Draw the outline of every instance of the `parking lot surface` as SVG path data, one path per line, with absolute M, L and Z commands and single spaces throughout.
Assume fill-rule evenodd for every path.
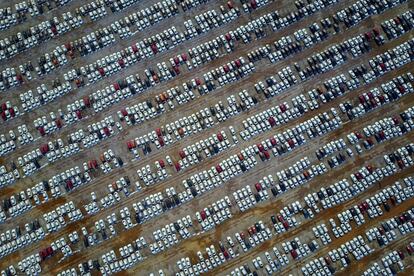
M 0 275 L 386 275 L 414 275 L 414 268 L 414 0 L 233 0 L 227 1 L 205 0 L 30 0 L 0 1 Z

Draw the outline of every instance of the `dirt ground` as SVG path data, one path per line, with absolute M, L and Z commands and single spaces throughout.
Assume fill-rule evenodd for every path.
M 414 73 L 412 62 L 390 71 L 368 84 L 364 84 L 307 113 L 284 124 L 245 140 L 238 135 L 239 143 L 180 172 L 167 164 L 168 178 L 151 186 L 143 186 L 142 190 L 127 196 L 121 193 L 121 201 L 90 216 L 83 206 L 91 201 L 91 192 L 95 192 L 99 200 L 109 192 L 107 186 L 123 176 L 128 176 L 133 184 L 139 179 L 136 170 L 169 156 L 175 161 L 180 159 L 179 151 L 224 129 L 231 140 L 228 127 L 233 125 L 238 133 L 244 129 L 243 122 L 252 116 L 284 102 L 291 104 L 293 98 L 323 85 L 325 81 L 341 73 L 348 75 L 348 71 L 362 64 L 369 67 L 368 60 L 413 38 L 412 30 L 378 47 L 374 42 L 370 51 L 357 58 L 349 57 L 347 61 L 331 70 L 299 82 L 280 94 L 269 99 L 255 92 L 254 84 L 290 65 L 293 71 L 295 63 L 305 63 L 307 58 L 347 39 L 379 27 L 381 23 L 414 8 L 414 0 L 405 3 L 362 21 L 352 28 L 345 28 L 342 23 L 340 33 L 330 33 L 327 39 L 275 63 L 271 63 L 267 58 L 254 62 L 255 71 L 240 80 L 225 85 L 208 94 L 200 95 L 186 104 L 179 105 L 141 124 L 129 126 L 123 121 L 121 131 L 90 148 L 82 147 L 80 152 L 49 165 L 44 158 L 40 161 L 42 168 L 30 176 L 18 179 L 14 184 L 0 188 L 0 202 L 75 166 L 83 167 L 83 163 L 98 157 L 109 148 L 124 161 L 123 167 L 115 169 L 110 173 L 95 172 L 91 182 L 55 199 L 50 196 L 49 200 L 16 217 L 10 218 L 0 224 L 0 234 L 19 225 L 24 230 L 24 225 L 38 218 L 46 230 L 42 215 L 71 200 L 84 214 L 83 219 L 72 223 L 67 220 L 67 225 L 56 232 L 48 234 L 44 239 L 20 249 L 0 259 L 0 271 L 13 264 L 16 269 L 19 261 L 49 246 L 54 241 L 75 231 L 81 235 L 82 226 L 93 233 L 96 222 L 127 207 L 133 212 L 132 204 L 138 202 L 151 195 L 172 187 L 178 192 L 184 191 L 182 181 L 199 172 L 207 170 L 243 149 L 284 131 L 334 107 L 339 111 L 339 104 L 349 100 L 356 105 L 359 95 L 408 72 Z M 119 223 L 115 225 L 117 235 L 94 246 L 85 247 L 82 242 L 70 246 L 75 254 L 66 258 L 59 252 L 41 262 L 42 275 L 56 275 L 85 261 L 100 259 L 103 254 L 113 249 L 120 258 L 118 249 L 142 236 L 150 243 L 154 241 L 153 232 L 187 215 L 193 219 L 192 236 L 156 255 L 152 255 L 148 248 L 141 250 L 144 260 L 117 275 L 157 275 L 161 268 L 166 275 L 176 275 L 179 271 L 176 261 L 187 256 L 196 264 L 198 251 L 205 253 L 205 248 L 213 244 L 219 250 L 218 243 L 240 231 L 247 233 L 248 227 L 261 220 L 267 225 L 271 225 L 270 217 L 292 202 L 303 201 L 304 196 L 345 178 L 367 164 L 380 167 L 384 165 L 383 155 L 414 141 L 413 132 L 376 145 L 371 149 L 346 159 L 343 164 L 276 198 L 269 192 L 270 199 L 259 203 L 245 212 L 240 212 L 232 193 L 249 184 L 254 190 L 254 185 L 259 179 L 287 168 L 307 156 L 312 165 L 327 161 L 318 161 L 314 152 L 328 142 L 341 138 L 345 140 L 348 133 L 359 131 L 382 118 L 396 116 L 414 105 L 414 95 L 406 94 L 399 100 L 379 107 L 360 118 L 351 121 L 340 113 L 343 124 L 338 128 L 314 139 L 307 139 L 307 143 L 282 156 L 272 157 L 267 162 L 260 162 L 251 170 L 229 180 L 219 188 L 214 189 L 156 217 L 127 230 Z M 233 53 L 221 52 L 219 58 L 191 70 L 183 69 L 180 75 L 121 101 L 100 112 L 87 110 L 83 119 L 49 135 L 41 136 L 32 121 L 60 109 L 65 110 L 67 105 L 132 74 L 144 75 L 144 69 L 156 68 L 156 64 L 164 61 L 168 64 L 170 58 L 232 30 L 276 9 L 281 16 L 296 9 L 293 1 L 275 0 L 249 14 L 242 11 L 237 19 L 184 42 L 177 47 L 143 60 L 93 84 L 79 88 L 53 101 L 13 119 L 0 123 L 0 134 L 5 134 L 25 123 L 35 138 L 33 142 L 22 146 L 0 158 L 0 166 L 4 165 L 10 171 L 12 162 L 17 162 L 18 158 L 48 142 L 60 138 L 66 142 L 69 135 L 79 129 L 87 130 L 87 126 L 111 115 L 118 122 L 117 111 L 148 100 L 154 103 L 157 95 L 220 66 L 240 57 L 247 59 L 248 53 L 269 43 L 274 51 L 273 42 L 334 14 L 357 1 L 341 1 L 282 29 L 274 32 L 269 29 L 264 37 L 247 44 L 237 41 Z M 223 122 L 216 122 L 214 127 L 205 129 L 159 149 L 152 145 L 152 153 L 135 160 L 127 147 L 127 141 L 146 134 L 160 127 L 222 101 L 226 103 L 229 95 L 236 95 L 244 89 L 259 99 L 257 105 L 250 110 L 241 112 Z M 0 93 L 0 103 L 9 101 L 14 105 L 20 105 L 19 94 L 45 84 L 49 87 L 56 78 L 63 80 L 63 74 L 72 69 L 79 68 L 173 26 L 184 32 L 183 22 L 211 9 L 220 12 L 219 5 L 226 5 L 224 1 L 211 0 L 185 12 L 181 8 L 179 13 L 125 39 L 121 39 L 116 34 L 116 43 L 84 57 L 78 56 L 50 74 L 25 81 L 22 85 Z M 252 259 L 260 255 L 265 262 L 263 253 L 297 236 L 306 241 L 313 238 L 312 227 L 328 220 L 386 187 L 409 176 L 414 176 L 414 167 L 408 167 L 374 185 L 357 196 L 332 208 L 323 210 L 312 219 L 303 220 L 299 226 L 281 234 L 274 233 L 271 239 L 246 252 L 239 250 L 238 256 L 209 271 L 206 275 L 228 275 L 237 267 L 248 264 L 253 271 Z M 65 44 L 157 2 L 153 0 L 141 1 L 122 11 L 113 14 L 109 9 L 107 16 L 97 21 L 88 21 L 79 28 L 27 50 L 8 60 L 0 60 L 0 71 L 30 61 L 35 65 L 39 55 L 52 51 L 56 46 Z M 414 199 L 411 198 L 375 219 L 371 219 L 361 226 L 353 225 L 353 231 L 337 239 L 332 236 L 333 242 L 299 260 L 292 260 L 279 273 L 283 275 L 303 275 L 300 268 L 313 259 L 326 256 L 329 251 L 384 221 L 414 207 Z M 228 195 L 233 204 L 231 208 L 232 217 L 209 231 L 203 231 L 195 216 L 195 211 L 199 211 Z M 414 238 L 411 232 L 359 261 L 354 260 L 346 269 L 336 271 L 338 275 L 359 275 L 376 261 L 393 250 L 403 250 Z M 0 32 L 0 40 L 41 22 L 75 9 L 89 1 L 74 0 L 64 6 L 50 11 Z M 400 275 L 414 275 L 413 256 L 408 256 L 404 262 L 406 269 Z M 0 7 L 11 6 L 18 1 L 0 1 Z M 264 269 L 258 269 L 258 275 L 268 275 Z M 240 1 L 234 1 L 236 6 L 241 7 Z M 101 274 L 96 270 L 92 270 L 93 275 Z

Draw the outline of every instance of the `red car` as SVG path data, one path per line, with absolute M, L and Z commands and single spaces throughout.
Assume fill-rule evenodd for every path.
M 129 140 L 131 141 L 127 141 L 127 146 L 129 150 L 130 150 L 136 147 L 136 145 L 135 140 Z
M 293 259 L 297 259 L 298 255 L 297 251 L 293 249 L 290 251 L 290 253 Z
M 183 160 L 186 156 L 186 155 L 184 151 L 182 150 L 179 151 L 179 155 Z
M 410 254 L 408 255 L 412 255 L 414 253 L 414 249 L 411 245 L 407 245 L 406 250 L 407 248 L 407 252 Z

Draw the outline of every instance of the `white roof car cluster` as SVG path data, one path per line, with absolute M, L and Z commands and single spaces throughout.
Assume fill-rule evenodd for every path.
M 91 0 L 80 2 L 68 0 L 21 0 L 0 8 L 0 60 L 5 65 L 0 70 L 0 114 L 2 120 L 0 138 L 0 250 L 0 276 L 51 274 L 72 276 L 95 274 L 109 275 L 125 271 L 132 274 L 167 275 L 227 274 L 236 276 L 281 274 L 330 275 L 340 271 L 347 272 L 371 257 L 377 259 L 362 270 L 364 274 L 396 274 L 411 266 L 405 252 L 414 255 L 414 244 L 406 242 L 414 230 L 414 209 L 408 206 L 414 196 L 414 179 L 409 173 L 414 165 L 414 145 L 410 140 L 414 126 L 414 108 L 411 104 L 414 78 L 408 67 L 414 59 L 413 10 L 407 8 L 406 0 L 357 0 L 337 7 L 338 0 L 298 1 L 287 7 L 268 0 L 217 1 L 201 0 Z
M 379 273 L 386 274 L 394 274 L 397 272 L 395 268 L 391 265 L 396 264 L 398 264 L 399 270 L 403 271 L 405 267 L 401 260 L 405 259 L 403 254 L 402 257 L 400 253 L 396 251 L 393 251 L 381 258 L 381 263 L 379 264 L 376 262 L 363 272 L 363 276 L 377 273 L 378 275 Z M 381 264 L 382 266 L 379 265 Z

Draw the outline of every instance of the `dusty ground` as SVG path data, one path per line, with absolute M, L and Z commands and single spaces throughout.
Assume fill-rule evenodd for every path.
M 368 60 L 414 37 L 412 31 L 379 47 L 374 45 L 374 49 L 357 59 L 349 59 L 344 64 L 304 82 L 300 82 L 278 96 L 268 99 L 254 92 L 254 83 L 276 73 L 285 67 L 304 60 L 311 55 L 346 39 L 370 30 L 385 20 L 391 19 L 414 6 L 414 0 L 363 21 L 356 26 L 346 30 L 342 28 L 339 34 L 331 34 L 328 39 L 274 64 L 265 59 L 255 63 L 256 71 L 247 77 L 218 89 L 212 93 L 198 97 L 186 105 L 182 105 L 140 125 L 128 127 L 125 123 L 123 132 L 70 157 L 46 166 L 36 173 L 0 190 L 0 201 L 60 172 L 99 156 L 104 150 L 111 149 L 125 161 L 124 167 L 109 174 L 97 173 L 92 182 L 58 199 L 53 199 L 31 210 L 0 225 L 0 234 L 17 225 L 21 226 L 64 203 L 71 201 L 86 214 L 83 206 L 90 201 L 90 192 L 95 191 L 99 199 L 107 193 L 107 185 L 127 174 L 134 183 L 138 178 L 136 170 L 170 155 L 175 161 L 179 159 L 179 150 L 230 126 L 234 126 L 238 131 L 243 129 L 242 121 L 251 116 L 285 101 L 290 103 L 292 98 L 319 86 L 325 81 L 362 63 L 368 65 Z M 252 19 L 276 9 L 283 15 L 294 9 L 293 1 L 277 0 L 249 15 L 243 12 L 238 19 L 181 44 L 178 49 L 171 49 L 127 68 L 90 86 L 86 86 L 41 107 L 12 120 L 0 123 L 0 132 L 5 134 L 25 122 L 36 138 L 34 142 L 21 147 L 0 159 L 0 164 L 10 168 L 10 162 L 49 141 L 59 138 L 65 140 L 68 135 L 78 129 L 85 129 L 90 124 L 111 115 L 117 120 L 116 112 L 123 107 L 154 98 L 158 94 L 241 56 L 245 57 L 251 50 L 261 47 L 310 24 L 330 15 L 356 1 L 343 1 L 277 32 L 269 32 L 266 37 L 248 44 L 236 43 L 236 51 L 189 71 L 185 69 L 178 77 L 146 90 L 143 94 L 126 99 L 99 113 L 88 111 L 86 118 L 51 135 L 40 137 L 33 125 L 33 120 L 59 109 L 66 109 L 66 105 L 133 73 L 143 75 L 143 70 L 168 59 L 175 55 L 236 28 Z M 226 193 L 233 200 L 232 193 L 248 184 L 252 184 L 264 176 L 286 168 L 307 155 L 313 164 L 319 163 L 314 153 L 321 146 L 374 122 L 380 118 L 396 115 L 414 105 L 414 95 L 407 95 L 398 101 L 381 107 L 357 120 L 349 121 L 343 116 L 344 123 L 342 127 L 310 142 L 281 157 L 274 157 L 265 163 L 261 162 L 252 170 L 228 181 L 225 185 L 131 229 L 125 231 L 121 224 L 116 225 L 118 235 L 91 248 L 85 248 L 80 244 L 71 247 L 79 252 L 61 261 L 62 254 L 58 253 L 42 263 L 42 274 L 55 275 L 62 270 L 72 268 L 85 261 L 98 258 L 104 253 L 112 249 L 119 255 L 118 248 L 142 236 L 151 242 L 153 231 L 186 215 L 190 215 L 195 223 L 194 232 L 201 232 L 201 227 L 196 221 L 194 213 L 223 197 Z M 215 244 L 218 249 L 218 241 L 247 228 L 259 220 L 269 223 L 270 217 L 288 204 L 303 199 L 304 195 L 336 182 L 367 164 L 381 164 L 382 155 L 413 141 L 414 136 L 412 132 L 406 135 L 375 146 L 373 149 L 351 159 L 347 159 L 346 163 L 301 187 L 288 192 L 282 197 L 270 199 L 243 213 L 237 207 L 232 208 L 233 218 L 225 221 L 214 229 L 182 241 L 177 245 L 153 257 L 147 248 L 142 251 L 147 258 L 132 268 L 119 274 L 145 275 L 162 269 L 168 276 L 178 272 L 176 260 L 189 255 L 195 261 L 197 251 L 205 252 L 205 247 Z M 179 173 L 169 168 L 169 178 L 128 197 L 122 196 L 121 202 L 92 216 L 88 215 L 78 222 L 70 224 L 40 241 L 0 259 L 0 271 L 12 264 L 16 267 L 20 260 L 48 246 L 54 241 L 84 227 L 92 231 L 95 222 L 125 207 L 129 207 L 151 194 L 173 187 L 179 192 L 183 190 L 182 181 L 195 173 L 211 167 L 247 146 L 252 145 L 338 105 L 346 100 L 357 101 L 356 96 L 407 72 L 413 72 L 414 66 L 410 63 L 348 93 L 286 124 L 256 136 L 252 140 L 244 141 L 240 138 L 240 143 Z M 228 96 L 244 89 L 259 98 L 258 106 L 249 111 L 243 112 L 214 127 L 192 135 L 159 150 L 154 148 L 151 154 L 140 159 L 132 161 L 133 156 L 126 147 L 126 141 L 145 134 L 160 126 L 174 121 L 220 101 L 226 102 Z M 19 103 L 18 94 L 37 87 L 44 83 L 49 87 L 53 79 L 60 78 L 70 69 L 84 66 L 173 25 L 182 30 L 184 21 L 202 12 L 218 7 L 225 2 L 214 0 L 165 20 L 125 40 L 117 39 L 117 43 L 85 57 L 78 56 L 63 67 L 48 75 L 25 82 L 22 86 L 0 94 L 0 102 L 10 101 L 14 104 Z M 414 175 L 414 168 L 408 168 L 388 178 L 351 200 L 317 214 L 314 219 L 305 221 L 298 227 L 280 235 L 274 235 L 272 239 L 253 249 L 225 263 L 207 275 L 226 275 L 236 267 L 250 262 L 253 258 L 292 237 L 309 237 L 312 226 L 325 221 L 373 194 L 378 190 L 407 176 Z M 11 66 L 15 67 L 29 60 L 34 63 L 39 55 L 50 51 L 55 47 L 77 39 L 98 27 L 103 27 L 137 10 L 157 2 L 151 0 L 140 2 L 125 10 L 108 16 L 95 22 L 88 22 L 80 28 L 28 50 L 9 60 L 0 62 L 0 71 Z M 412 198 L 376 220 L 370 220 L 365 224 L 316 252 L 298 261 L 293 261 L 282 271 L 282 275 L 299 275 L 301 266 L 317 257 L 325 256 L 328 251 L 386 219 L 399 214 L 414 205 Z M 403 248 L 414 239 L 414 235 L 407 235 L 358 262 L 354 261 L 348 269 L 341 271 L 341 275 L 356 275 L 386 253 L 395 248 Z M 85 1 L 74 0 L 65 6 L 35 18 L 30 18 L 23 24 L 0 32 L 0 39 L 67 11 L 72 11 Z M 413 274 L 413 259 L 407 258 L 406 275 Z M 7 6 L 2 2 L 13 4 L 18 1 L 0 1 L 0 7 Z M 263 269 L 258 275 L 266 275 Z

